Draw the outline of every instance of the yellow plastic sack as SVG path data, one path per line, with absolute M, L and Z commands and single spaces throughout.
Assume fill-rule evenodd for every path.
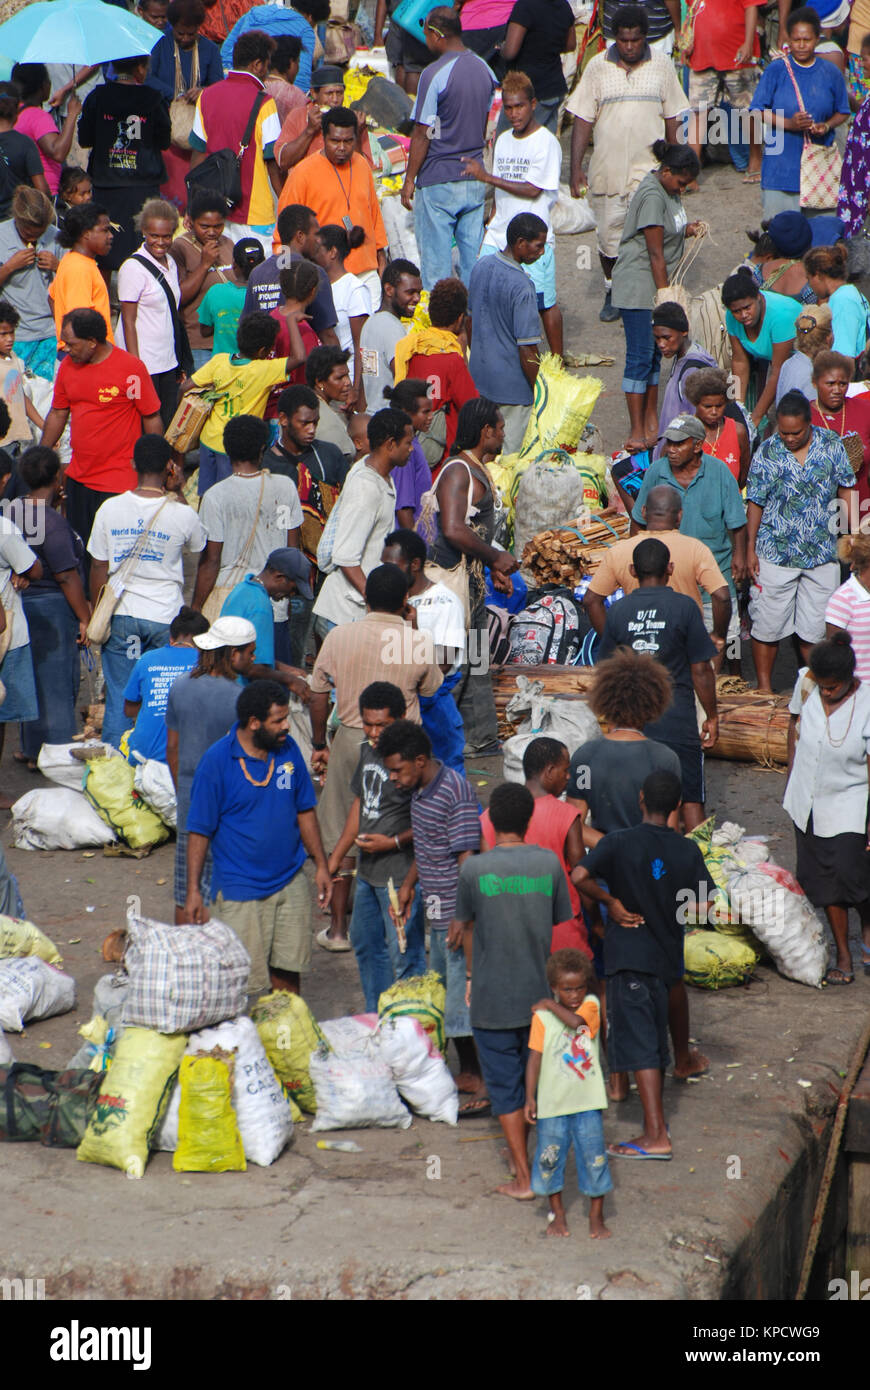
M 548 353 L 542 357 L 535 384 L 532 410 L 520 452 L 522 457 L 539 455 L 545 448 L 576 449 L 603 385 L 601 380 L 591 377 L 577 377 L 569 373 L 555 355 Z
M 63 966 L 63 960 L 56 946 L 39 928 L 29 921 L 0 914 L 0 958 L 15 957 L 36 956 L 50 964 L 57 966 Z
M 381 1020 L 410 1016 L 417 1019 L 435 1046 L 442 1054 L 445 1050 L 444 1017 L 446 1002 L 446 990 L 440 976 L 435 971 L 428 971 L 421 976 L 411 977 L 398 981 L 381 994 L 378 1003 L 378 1015 Z
M 183 1057 L 179 1071 L 180 1094 L 178 1143 L 173 1156 L 173 1167 L 176 1171 L 217 1172 L 246 1170 L 246 1161 L 232 1098 L 232 1054 L 222 1053 L 229 1061 L 212 1053 Z
M 96 1072 L 107 1071 L 111 1063 L 112 1058 L 108 1055 L 107 1040 L 111 1031 L 107 1019 L 101 1015 L 94 1015 L 88 1022 L 79 1027 L 77 1034 L 94 1048 L 94 1054 L 88 1064 L 88 1069 Z
M 160 818 L 145 804 L 134 790 L 134 768 L 121 757 L 108 756 L 90 760 L 85 764 L 84 793 L 105 823 L 134 850 L 157 846 L 168 838 L 169 830 Z
M 251 1017 L 257 1028 L 272 1067 L 288 1094 L 300 1109 L 312 1114 L 316 1113 L 315 1089 L 309 1074 L 310 1054 L 319 1046 L 328 1044 L 305 1001 L 298 995 L 285 991 L 275 991 L 259 999 L 251 1011 Z
M 79 1160 L 119 1168 L 132 1178 L 142 1178 L 152 1140 L 159 1128 L 187 1042 L 185 1034 L 166 1035 L 149 1029 L 132 1027 L 125 1030 L 118 1041 L 111 1069 L 106 1076 L 86 1131 L 76 1153 Z
M 717 891 L 714 899 L 717 911 L 716 920 L 712 925 L 726 934 L 730 934 L 736 929 L 726 920 L 730 913 L 730 898 L 728 890 L 728 875 L 726 865 L 733 871 L 734 858 L 732 853 L 727 847 L 713 845 L 712 837 L 716 824 L 716 816 L 710 816 L 685 837 L 697 843 L 704 858 L 705 865 Z M 690 925 L 697 920 L 697 914 L 690 911 L 688 919 Z
M 693 930 L 686 934 L 684 943 L 685 978 L 687 982 L 701 988 L 714 989 L 743 984 L 753 972 L 759 957 L 745 937 L 723 934 L 716 931 Z

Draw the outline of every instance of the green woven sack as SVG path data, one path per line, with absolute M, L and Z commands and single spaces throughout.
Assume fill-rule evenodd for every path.
M 732 934 L 728 935 L 713 931 L 694 930 L 687 933 L 684 940 L 685 977 L 687 982 L 701 988 L 714 989 L 743 984 L 753 973 L 759 957 L 747 938 Z

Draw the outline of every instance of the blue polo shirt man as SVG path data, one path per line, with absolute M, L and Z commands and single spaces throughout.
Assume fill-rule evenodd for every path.
M 288 732 L 286 690 L 274 681 L 254 681 L 241 692 L 237 705 L 238 722 L 204 754 L 194 776 L 188 819 L 188 887 L 185 913 L 188 921 L 199 922 L 208 919 L 198 886 L 207 849 L 211 848 L 213 863 L 212 895 L 215 916 L 235 930 L 251 957 L 249 992 L 257 995 L 272 986 L 298 992 L 300 973 L 309 969 L 311 948 L 310 893 L 302 870 L 307 856 L 314 860 L 319 903 L 326 908 L 331 896 L 331 882 L 315 812 L 316 794 L 301 751 Z
M 250 573 L 229 593 L 221 608 L 221 615 L 248 619 L 256 630 L 256 665 L 275 667 L 275 627 L 273 615 L 272 600 L 297 595 L 310 601 L 314 598 L 310 582 L 311 564 L 302 552 L 292 547 L 281 547 L 270 553 L 263 570 L 257 575 Z M 286 580 L 292 581 L 292 587 L 288 587 Z
M 476 262 L 469 281 L 468 306 L 472 326 L 469 370 L 480 395 L 500 404 L 505 421 L 504 454 L 517 452 L 522 443 L 534 395 L 534 384 L 538 368 L 535 349 L 540 342 L 541 332 L 536 289 L 523 267 L 541 257 L 546 246 L 547 226 L 536 214 L 522 213 L 513 218 L 507 228 L 507 247 Z

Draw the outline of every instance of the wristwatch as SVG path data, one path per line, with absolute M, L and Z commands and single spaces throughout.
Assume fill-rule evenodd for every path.
M 316 742 L 312 744 L 313 751 L 324 751 L 327 747 L 327 742 Z

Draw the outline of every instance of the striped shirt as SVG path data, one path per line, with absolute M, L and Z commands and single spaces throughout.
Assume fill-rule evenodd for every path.
M 856 674 L 863 683 L 870 683 L 870 594 L 852 574 L 848 580 L 837 589 L 828 601 L 824 621 L 848 632 L 851 638 L 856 661 Z
M 416 630 L 400 616 L 371 611 L 355 622 L 345 622 L 332 629 L 324 639 L 309 680 L 312 693 L 324 694 L 334 687 L 337 716 L 341 723 L 352 728 L 363 728 L 359 707 L 359 696 L 368 685 L 377 681 L 386 681 L 397 687 L 405 697 L 408 719 L 420 724 L 419 694 L 433 695 L 443 682 L 440 667 L 434 663 L 435 649 L 432 634 Z
M 447 928 L 454 915 L 459 874 L 458 855 L 467 851 L 478 853 L 481 844 L 480 808 L 473 790 L 467 779 L 442 763 L 430 783 L 414 792 L 411 802 L 411 820 L 419 881 L 427 917 L 433 926 Z

